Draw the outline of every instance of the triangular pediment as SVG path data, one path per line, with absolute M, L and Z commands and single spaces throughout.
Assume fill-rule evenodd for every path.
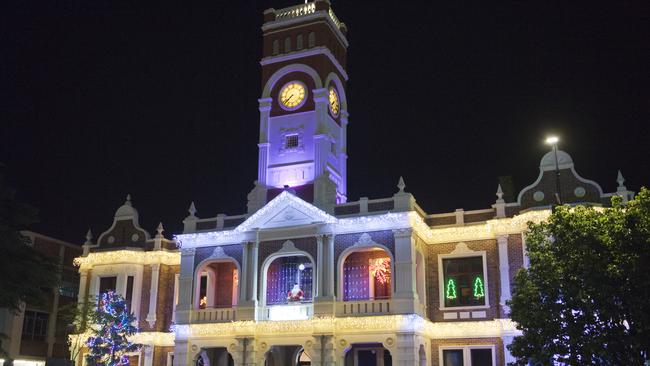
M 315 206 L 286 191 L 284 191 L 272 200 L 236 228 L 237 231 L 247 231 L 253 229 L 277 228 L 304 225 L 321 222 L 324 223 L 332 223 L 336 222 L 336 218 Z

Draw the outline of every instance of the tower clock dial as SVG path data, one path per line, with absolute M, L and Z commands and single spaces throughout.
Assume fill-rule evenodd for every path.
M 283 108 L 289 110 L 293 110 L 297 109 L 302 106 L 305 100 L 306 96 L 306 88 L 304 84 L 297 81 L 293 81 L 286 84 L 281 90 L 279 96 L 279 102 Z
M 329 86 L 329 109 L 331 113 L 335 118 L 339 115 L 340 107 L 340 103 L 338 94 L 336 90 L 333 86 Z

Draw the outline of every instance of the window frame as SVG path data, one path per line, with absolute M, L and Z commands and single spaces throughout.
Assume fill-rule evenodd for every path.
M 463 366 L 472 366 L 471 359 L 471 350 L 476 349 L 490 349 L 492 357 L 492 366 L 496 366 L 496 345 L 447 345 L 439 347 L 439 365 L 444 366 L 443 354 L 445 350 L 463 350 Z
M 482 309 L 486 309 L 490 308 L 489 289 L 489 282 L 487 268 L 486 251 L 464 251 L 460 253 L 438 254 L 438 275 L 439 297 L 439 310 L 461 310 Z M 485 305 L 465 306 L 445 306 L 444 289 L 445 291 L 444 276 L 443 259 L 459 259 L 473 257 L 478 257 L 482 257 L 483 272 L 485 299 Z
M 20 340 L 25 340 L 37 342 L 46 342 L 48 337 L 48 332 L 50 317 L 50 313 L 43 311 L 38 310 L 26 309 L 23 313 L 23 322 L 21 327 L 21 331 Z M 27 313 L 33 314 L 32 319 L 33 323 L 29 332 L 30 333 L 25 334 L 26 328 L 26 322 L 28 318 Z M 41 315 L 40 320 L 43 323 L 40 328 L 41 332 L 37 335 L 35 331 L 37 327 L 37 321 L 39 321 L 39 315 Z

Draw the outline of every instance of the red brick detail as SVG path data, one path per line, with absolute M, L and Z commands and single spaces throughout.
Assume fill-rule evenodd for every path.
M 151 293 L 151 266 L 144 267 L 143 274 L 140 310 L 138 318 L 140 331 L 146 332 L 150 331 L 165 332 L 169 331 L 173 311 L 175 274 L 180 273 L 180 266 L 176 266 L 160 265 L 156 309 L 156 322 L 154 328 L 151 328 L 146 320 L 149 310 L 149 305 Z
M 146 320 L 148 314 L 151 291 L 151 281 L 152 271 L 150 265 L 145 265 L 143 269 L 142 287 L 141 294 L 141 300 L 139 314 L 140 315 L 136 314 L 139 325 L 140 331 L 153 331 Z
M 498 306 L 500 293 L 498 259 L 498 249 L 496 240 L 484 240 L 465 242 L 470 249 L 476 251 L 486 251 L 487 275 L 488 280 L 487 284 L 489 296 L 490 307 L 486 309 L 477 309 L 480 311 L 486 311 L 486 318 L 475 320 L 488 320 L 502 317 L 501 311 Z M 438 256 L 442 254 L 449 254 L 454 250 L 457 243 L 446 243 L 444 244 L 436 244 L 428 246 L 426 283 L 427 283 L 428 317 L 433 321 L 472 321 L 467 319 L 459 320 L 447 320 L 443 319 L 444 312 L 439 310 L 440 306 L 438 265 Z M 451 309 L 445 312 L 455 311 Z
M 523 266 L 523 257 L 522 238 L 521 234 L 513 234 L 508 237 L 508 251 L 509 273 L 510 277 L 511 293 L 514 286 L 514 279 L 517 273 Z
M 461 347 L 468 346 L 479 346 L 477 345 L 486 346 L 495 346 L 496 362 L 497 365 L 504 365 L 505 361 L 503 351 L 503 343 L 501 338 L 463 338 L 459 339 L 431 339 L 432 357 L 432 366 L 443 366 L 442 361 L 440 358 L 440 346 L 457 346 Z
M 175 275 L 180 273 L 180 265 L 175 265 L 171 266 L 167 265 L 161 265 L 160 270 L 160 275 L 158 287 L 158 294 L 156 312 L 156 316 L 157 318 L 155 326 L 157 332 L 168 332 L 172 324 L 172 318 L 174 306 L 174 293 Z

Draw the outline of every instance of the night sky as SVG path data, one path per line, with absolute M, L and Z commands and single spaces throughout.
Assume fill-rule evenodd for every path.
M 453 2 L 333 1 L 335 12 L 349 27 L 349 99 L 348 172 L 349 200 L 392 196 L 400 174 L 420 205 L 429 213 L 486 208 L 494 202 L 498 176 L 512 175 L 518 190 L 535 180 L 547 133 L 561 136 L 560 148 L 572 154 L 578 173 L 601 184 L 606 193 L 615 190 L 616 169 L 621 169 L 631 190 L 650 184 L 650 71 L 650 14 L 646 2 L 594 2 L 516 1 L 484 2 L 479 6 Z M 199 217 L 245 213 L 246 197 L 256 176 L 258 136 L 262 10 L 293 5 L 300 1 L 213 1 L 203 6 L 164 8 L 158 3 L 101 1 L 9 2 L 0 13 L 0 161 L 7 165 L 9 178 L 20 199 L 40 208 L 40 222 L 33 230 L 80 244 L 89 226 L 96 236 L 111 225 L 114 212 L 131 192 L 142 226 L 151 233 L 162 220 L 168 237 L 180 231 L 190 201 L 195 200 Z

